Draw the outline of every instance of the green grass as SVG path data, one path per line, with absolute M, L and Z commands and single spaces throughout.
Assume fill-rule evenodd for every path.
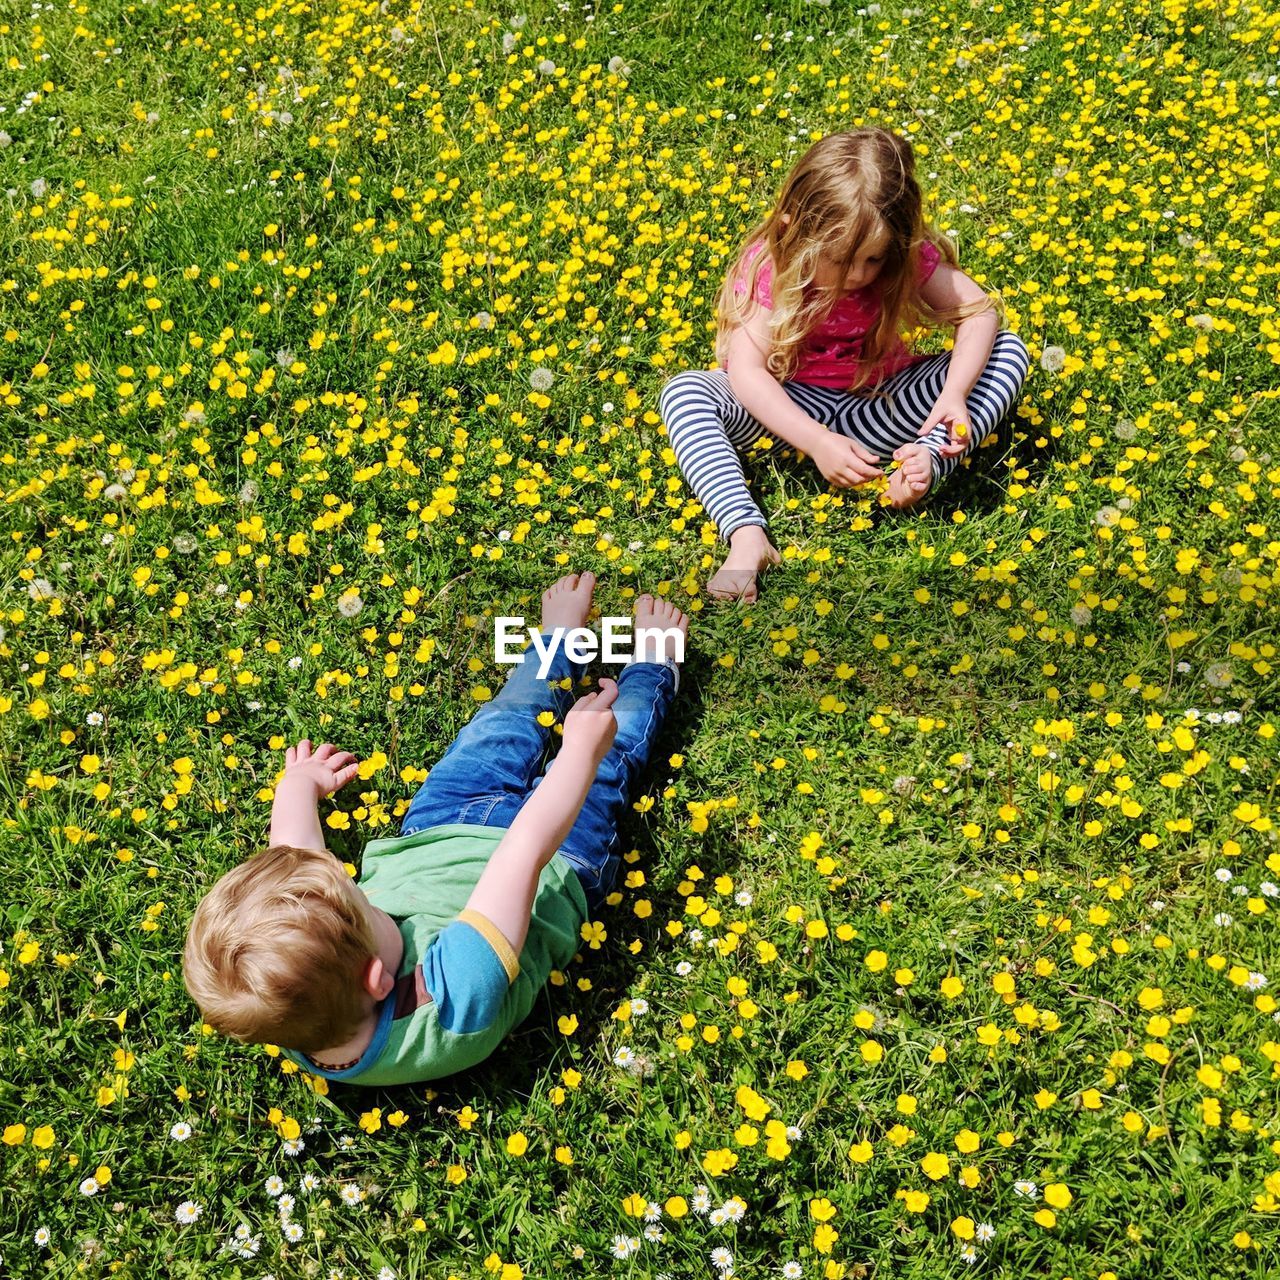
M 1274 1270 L 1279 1161 L 1273 1002 L 1245 980 L 1275 977 L 1276 585 L 1277 182 L 1272 160 L 1280 22 L 1263 4 L 769 6 L 529 6 L 508 59 L 506 9 L 390 4 L 127 5 L 114 0 L 4 20 L 1 270 L 0 851 L 5 926 L 0 953 L 0 1270 L 17 1275 L 431 1276 L 714 1275 L 711 1250 L 729 1248 L 738 1276 L 966 1275 L 956 1229 L 993 1225 L 974 1270 L 1003 1277 L 1266 1276 Z M 185 921 L 210 882 L 261 844 L 284 742 L 305 734 L 390 763 L 337 799 L 352 819 L 333 847 L 350 860 L 408 804 L 408 769 L 429 768 L 502 672 L 492 661 L 490 616 L 527 610 L 562 567 L 596 571 L 606 612 L 659 585 L 694 616 L 685 691 L 627 837 L 635 853 L 601 951 L 586 951 L 494 1061 L 436 1088 L 316 1093 L 279 1058 L 205 1034 L 179 980 Z M 714 295 L 733 253 L 812 134 L 866 122 L 910 130 L 932 216 L 1032 349 L 1065 348 L 1064 373 L 1033 372 L 1012 427 L 913 517 L 885 517 L 870 496 L 830 494 L 811 465 L 780 455 L 750 468 L 786 560 L 754 608 L 714 608 L 701 596 L 717 547 L 670 457 L 656 407 L 664 378 L 711 361 Z M 662 1213 L 662 1238 L 615 1262 L 614 1236 L 643 1237 L 635 1202 L 693 1201 L 702 1184 L 714 1209 L 740 1197 L 742 1220 Z M 302 1238 L 288 1241 L 265 1182 L 283 1177 Z M 222 1249 L 240 1224 L 260 1246 L 248 1260 Z M 534 367 L 557 375 L 544 402 L 529 396 Z M 822 1198 L 839 1239 L 814 1238 Z M 364 604 L 350 620 L 335 605 L 351 588 Z M 767 1150 L 771 1120 L 800 1134 Z

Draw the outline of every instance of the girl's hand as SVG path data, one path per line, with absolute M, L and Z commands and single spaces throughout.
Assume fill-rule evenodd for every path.
M 882 473 L 876 465 L 878 457 L 859 444 L 833 431 L 826 430 L 813 449 L 810 456 L 823 475 L 834 488 L 847 488 L 857 486 L 879 477 Z
M 617 728 L 617 723 L 611 708 L 618 695 L 618 685 L 613 679 L 601 678 L 599 691 L 588 694 L 578 700 L 565 718 L 563 737 L 564 745 L 587 753 L 593 761 L 593 770 L 601 762 L 613 743 Z
M 324 743 L 313 751 L 309 740 L 304 739 L 286 751 L 285 778 L 303 778 L 315 784 L 317 795 L 330 796 L 358 774 L 358 761 L 352 753 L 339 750 L 329 743 Z
M 957 456 L 967 451 L 972 444 L 973 432 L 966 401 L 963 396 L 943 392 L 935 402 L 925 419 L 925 423 L 917 432 L 918 437 L 926 436 L 938 426 L 946 426 L 948 441 L 938 450 L 944 457 Z

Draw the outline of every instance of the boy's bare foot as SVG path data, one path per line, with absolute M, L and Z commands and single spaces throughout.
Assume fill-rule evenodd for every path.
M 890 475 L 886 493 L 889 507 L 900 510 L 912 507 L 927 497 L 933 481 L 932 458 L 928 448 L 921 444 L 909 444 L 896 449 L 893 456 L 902 464 Z
M 764 528 L 751 525 L 738 528 L 730 538 L 730 551 L 723 564 L 707 584 L 707 594 L 714 599 L 754 603 L 758 598 L 757 578 L 761 571 L 780 562 L 780 555 L 770 542 Z
M 560 627 L 568 630 L 585 626 L 591 609 L 593 592 L 596 581 L 594 574 L 589 573 L 565 575 L 543 593 L 541 630 L 546 633 Z
M 670 659 L 682 663 L 684 656 L 684 638 L 687 634 L 689 618 L 675 606 L 659 597 L 643 594 L 637 600 L 633 611 L 635 640 L 634 660 L 642 662 L 660 662 Z

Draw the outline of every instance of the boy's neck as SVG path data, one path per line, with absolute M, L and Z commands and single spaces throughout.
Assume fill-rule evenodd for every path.
M 365 1013 L 357 1030 L 349 1039 L 338 1045 L 306 1055 L 316 1065 L 330 1070 L 347 1068 L 354 1065 L 369 1047 L 377 1030 L 382 1000 L 373 991 L 365 988 Z M 395 921 L 391 916 L 372 905 L 361 895 L 377 945 L 377 954 L 382 966 L 382 971 L 393 979 L 398 975 L 404 952 L 403 938 Z M 394 986 L 385 998 L 392 998 Z
M 370 1006 L 356 1033 L 349 1039 L 341 1044 L 306 1055 L 316 1065 L 329 1070 L 343 1069 L 354 1065 L 369 1047 L 375 1034 L 379 1018 L 379 1003 L 370 1001 Z

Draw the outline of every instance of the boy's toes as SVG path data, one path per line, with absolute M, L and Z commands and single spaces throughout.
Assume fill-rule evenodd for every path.
M 567 574 L 555 582 L 542 595 L 543 625 L 551 627 L 557 626 L 576 627 L 584 624 L 590 611 L 595 580 L 594 575 L 589 573 Z

